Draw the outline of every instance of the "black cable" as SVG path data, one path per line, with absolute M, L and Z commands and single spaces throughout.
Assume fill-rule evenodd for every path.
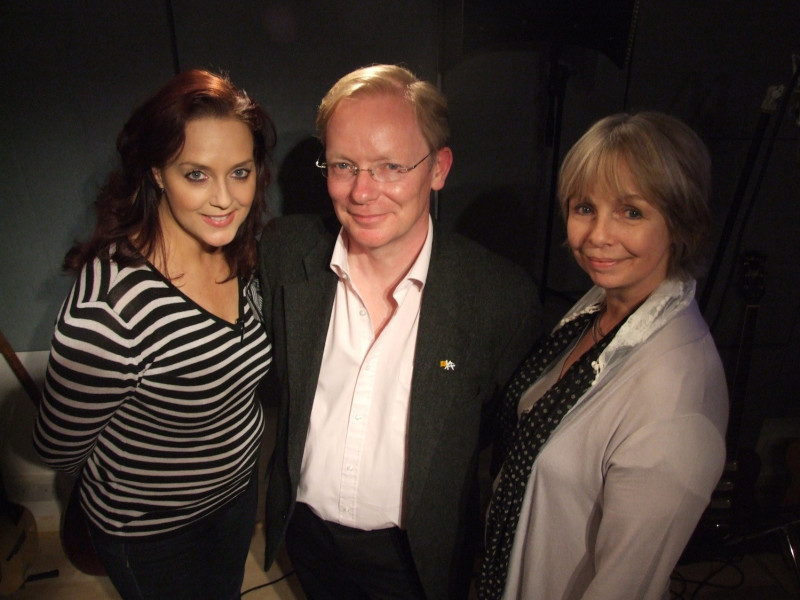
M 24 583 L 28 583 L 46 579 L 58 577 L 60 573 L 58 569 L 42 572 L 32 574 L 27 576 Z
M 694 579 L 688 578 L 676 570 L 671 574 L 671 580 L 679 582 L 683 587 L 678 591 L 671 591 L 671 600 L 687 600 L 685 595 L 688 591 L 690 586 L 695 586 L 688 600 L 695 600 L 700 592 L 705 589 L 711 588 L 725 590 L 732 590 L 740 588 L 743 584 L 745 580 L 745 575 L 741 568 L 735 564 L 735 559 L 715 559 L 712 563 L 719 562 L 703 579 Z M 715 583 L 711 580 L 728 568 L 732 568 L 739 577 L 737 582 L 730 584 Z
M 167 17 L 168 21 L 170 37 L 170 46 L 172 54 L 174 75 L 180 73 L 180 64 L 178 50 L 176 29 L 173 9 L 171 0 L 166 0 Z
M 630 29 L 629 44 L 627 54 L 624 63 L 624 67 L 627 71 L 623 96 L 622 108 L 625 113 L 628 109 L 629 94 L 632 78 L 632 68 L 636 39 L 636 33 L 638 29 L 639 7 L 639 0 L 635 0 L 633 8 Z
M 674 571 L 670 578 L 670 600 L 684 600 L 684 594 L 687 589 L 687 580 L 680 572 Z M 677 582 L 683 585 L 680 590 L 672 590 L 673 585 L 672 584 L 673 582 Z
M 687 580 L 690 583 L 695 583 L 697 586 L 689 600 L 695 600 L 699 592 L 704 588 L 711 588 L 727 590 L 731 590 L 738 589 L 744 583 L 745 577 L 742 570 L 730 560 L 724 560 L 716 569 L 711 571 L 705 578 L 699 581 Z M 739 576 L 739 581 L 734 584 L 718 584 L 710 581 L 728 567 L 732 567 Z
M 292 570 L 287 573 L 279 578 L 269 582 L 256 586 L 244 591 L 240 593 L 240 598 L 254 591 L 268 587 L 276 584 L 286 579 L 294 574 L 294 570 Z
M 545 145 L 551 148 L 551 156 L 547 213 L 542 265 L 542 272 L 539 290 L 539 300 L 543 305 L 548 291 L 548 281 L 555 209 L 557 202 L 557 184 L 560 160 L 560 148 L 563 117 L 563 108 L 566 92 L 567 80 L 572 74 L 571 70 L 561 63 L 561 47 L 557 44 L 553 44 L 550 49 L 550 58 L 548 90 L 548 108 L 546 122 Z

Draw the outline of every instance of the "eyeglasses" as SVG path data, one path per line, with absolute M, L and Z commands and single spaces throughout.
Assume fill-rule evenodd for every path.
M 338 162 L 330 164 L 316 160 L 315 165 L 320 169 L 323 176 L 329 178 L 339 181 L 353 180 L 361 171 L 368 172 L 373 179 L 378 182 L 387 183 L 399 181 L 403 176 L 424 162 L 432 154 L 432 150 L 413 166 L 403 166 L 396 163 L 387 162 L 379 164 L 372 168 L 362 168 L 350 163 L 344 162 Z

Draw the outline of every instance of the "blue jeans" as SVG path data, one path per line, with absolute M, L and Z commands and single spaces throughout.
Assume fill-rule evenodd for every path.
M 153 541 L 143 540 L 126 541 L 122 538 L 110 536 L 90 525 L 93 545 L 113 584 L 124 600 L 238 600 L 244 575 L 244 566 L 254 531 L 258 488 L 258 478 L 255 471 L 247 490 L 200 522 L 186 527 Z

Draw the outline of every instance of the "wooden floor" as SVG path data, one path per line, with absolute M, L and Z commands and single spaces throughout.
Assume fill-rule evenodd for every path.
M 800 585 L 781 553 L 768 552 L 739 557 L 728 562 L 700 563 L 681 566 L 672 577 L 672 600 L 795 600 L 800 598 Z M 85 575 L 71 565 L 62 551 L 57 531 L 39 532 L 39 555 L 28 571 L 29 576 L 57 570 L 58 576 L 28 582 L 8 598 L 12 600 L 120 600 L 108 578 Z M 259 523 L 256 529 L 247 560 L 242 593 L 243 600 L 305 600 L 287 557 L 283 554 L 267 573 L 262 570 L 264 547 L 263 531 Z
M 48 514 L 43 517 L 37 517 L 39 548 L 38 557 L 28 570 L 28 576 L 54 571 L 59 572 L 57 577 L 29 581 L 8 598 L 12 600 L 120 600 L 120 597 L 107 577 L 98 577 L 87 575 L 77 570 L 68 560 L 61 547 L 58 531 L 60 518 L 58 514 Z M 283 551 L 267 573 L 263 572 L 264 554 L 264 533 L 260 522 L 264 519 L 265 496 L 265 471 L 273 443 L 271 426 L 266 432 L 260 461 L 258 510 L 256 517 L 258 521 L 251 543 L 250 551 L 246 562 L 242 593 L 243 600 L 306 600 L 297 580 L 292 574 L 290 562 Z M 275 408 L 266 410 L 267 419 L 275 419 Z
M 58 533 L 54 531 L 39 532 L 39 550 L 38 557 L 28 570 L 29 576 L 57 570 L 58 576 L 28 582 L 9 597 L 13 600 L 119 600 L 120 597 L 107 577 L 99 577 L 83 574 L 72 566 L 62 551 Z M 263 530 L 259 524 L 256 529 L 247 560 L 242 591 L 242 600 L 305 600 L 304 596 L 285 556 L 281 556 L 267 573 L 263 572 L 264 542 Z M 289 572 L 288 578 L 281 578 Z

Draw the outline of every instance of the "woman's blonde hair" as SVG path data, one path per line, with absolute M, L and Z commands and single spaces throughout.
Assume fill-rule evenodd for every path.
M 606 117 L 595 123 L 576 143 L 567 154 L 560 169 L 558 195 L 562 216 L 568 220 L 570 200 L 584 196 L 590 187 L 599 181 L 616 191 L 623 191 L 619 178 L 621 169 L 627 168 L 642 195 L 665 217 L 670 236 L 671 246 L 668 276 L 681 279 L 697 278 L 705 268 L 704 252 L 710 236 L 710 215 L 708 206 L 711 183 L 711 162 L 707 147 L 693 130 L 676 118 L 657 112 L 641 112 L 636 114 L 621 113 Z

